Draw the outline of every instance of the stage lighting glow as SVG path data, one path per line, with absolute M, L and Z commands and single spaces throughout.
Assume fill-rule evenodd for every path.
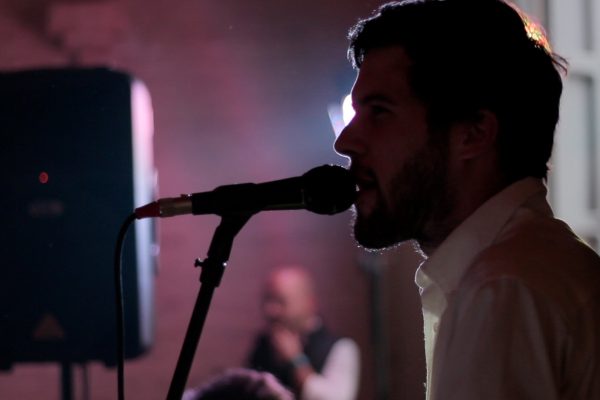
M 345 96 L 342 102 L 342 113 L 343 117 L 344 125 L 348 125 L 354 116 L 355 115 L 355 111 L 352 105 L 352 101 L 350 93 L 349 95 Z
M 542 25 L 534 20 L 526 13 L 514 4 L 510 4 L 517 12 L 520 16 L 525 26 L 527 36 L 539 46 L 545 49 L 549 53 L 553 52 L 545 31 Z
M 340 134 L 345 127 L 351 121 L 355 114 L 354 110 L 352 106 L 351 95 L 346 95 L 341 102 L 332 103 L 328 107 L 328 113 L 336 139 Z

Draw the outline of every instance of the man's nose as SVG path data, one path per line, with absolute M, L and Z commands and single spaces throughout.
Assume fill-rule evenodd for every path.
M 358 133 L 357 127 L 356 127 L 353 119 L 341 132 L 337 138 L 334 144 L 334 150 L 339 154 L 346 157 L 350 158 L 361 153 L 362 145 Z

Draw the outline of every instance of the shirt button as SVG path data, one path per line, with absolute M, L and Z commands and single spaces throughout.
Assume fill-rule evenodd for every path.
M 439 322 L 435 322 L 433 325 L 433 330 L 436 334 L 438 332 L 439 324 Z

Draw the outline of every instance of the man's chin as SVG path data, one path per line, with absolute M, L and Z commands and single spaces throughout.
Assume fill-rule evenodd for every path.
M 409 240 L 409 237 L 404 239 L 399 236 L 393 226 L 389 223 L 373 221 L 373 218 L 366 220 L 356 217 L 354 224 L 354 230 L 353 235 L 356 242 L 362 247 L 367 250 L 374 251 L 383 250 L 394 247 L 406 240 Z

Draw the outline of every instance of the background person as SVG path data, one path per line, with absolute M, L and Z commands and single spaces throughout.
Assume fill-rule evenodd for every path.
M 358 347 L 352 339 L 336 337 L 326 329 L 318 313 L 318 304 L 312 279 L 307 270 L 299 266 L 284 266 L 273 271 L 266 280 L 262 304 L 262 310 L 266 323 L 264 331 L 259 334 L 248 359 L 248 367 L 271 372 L 285 385 L 293 389 L 299 398 L 309 400 L 350 400 L 355 398 L 358 388 L 360 359 Z

